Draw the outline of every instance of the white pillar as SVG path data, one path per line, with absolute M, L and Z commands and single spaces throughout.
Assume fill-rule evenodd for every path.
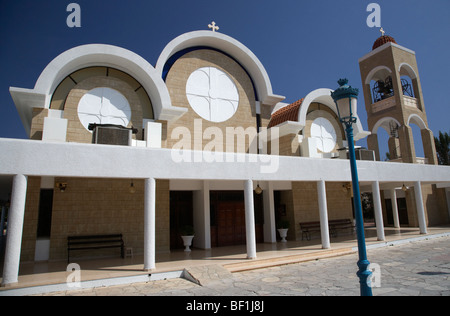
M 156 231 L 155 227 L 156 213 L 156 182 L 154 178 L 149 178 L 145 180 L 144 213 L 144 270 L 150 271 L 156 268 L 156 262 L 155 258 L 156 254 Z
M 18 282 L 19 269 L 21 249 L 23 230 L 25 206 L 26 201 L 27 183 L 27 177 L 23 175 L 15 175 L 13 181 L 11 200 L 11 205 L 9 210 L 8 221 L 7 241 L 6 246 L 4 264 L 2 286 L 7 286 Z
M 374 205 L 374 210 L 376 223 L 377 231 L 378 241 L 385 241 L 384 225 L 382 211 L 381 199 L 379 183 L 378 181 L 374 181 L 373 183 L 372 181 L 372 193 Z
M 397 197 L 395 189 L 391 189 L 390 191 L 392 210 L 393 214 L 394 226 L 396 228 L 400 228 L 400 223 L 398 210 Z
M 202 190 L 198 191 L 194 191 L 194 217 L 193 219 L 194 223 L 195 237 L 193 241 L 193 245 L 197 248 L 206 249 L 211 249 L 211 239 L 210 216 L 210 196 L 209 181 L 203 181 Z
M 255 224 L 254 209 L 253 186 L 253 180 L 246 180 L 244 185 L 245 207 L 246 234 L 247 254 L 247 259 L 256 259 L 256 241 Z
M 421 185 L 420 181 L 416 181 L 414 187 L 415 197 L 417 212 L 419 225 L 421 234 L 427 234 L 427 227 L 426 223 L 424 207 L 422 193 Z
M 266 187 L 263 192 L 264 216 L 264 242 L 269 243 L 276 243 L 276 238 L 275 215 L 275 207 L 274 198 L 273 183 L 268 182 Z
M 1 216 L 0 233 L 0 238 L 4 237 L 3 236 L 4 229 L 5 225 L 6 209 L 5 205 L 4 207 L 3 205 L 1 212 Z
M 447 204 L 449 219 L 450 221 L 450 188 L 446 188 L 445 191 L 446 192 Z
M 322 249 L 330 249 L 331 247 L 330 243 L 329 230 L 328 213 L 327 209 L 326 188 L 325 181 L 322 180 L 317 182 L 318 199 L 319 205 L 319 211 L 320 219 L 321 231 Z

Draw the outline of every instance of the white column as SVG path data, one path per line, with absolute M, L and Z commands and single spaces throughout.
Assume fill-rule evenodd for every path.
M 3 233 L 5 225 L 6 209 L 5 205 L 4 207 L 3 205 L 1 212 L 1 216 L 0 233 L 0 238 L 4 237 L 3 236 Z
M 144 215 L 144 270 L 150 271 L 156 268 L 156 262 L 155 258 L 156 250 L 156 231 L 155 227 L 156 213 L 156 182 L 154 178 L 149 178 L 145 180 Z
M 446 188 L 445 190 L 447 199 L 447 205 L 449 218 L 450 220 L 450 188 Z
M 244 185 L 245 207 L 246 234 L 247 254 L 247 259 L 256 259 L 256 239 L 255 226 L 254 209 L 253 186 L 253 180 L 246 180 Z
M 193 245 L 197 248 L 206 249 L 211 249 L 211 239 L 210 216 L 210 196 L 209 181 L 203 181 L 202 190 L 198 191 L 194 191 L 194 219 L 194 223 L 195 237 L 193 241 Z
M 414 187 L 415 197 L 417 212 L 420 230 L 421 235 L 422 234 L 427 234 L 427 229 L 425 215 L 423 200 L 422 194 L 421 185 L 420 181 L 416 181 Z
M 24 217 L 27 188 L 27 177 L 23 175 L 15 175 L 13 181 L 11 200 L 11 205 L 9 210 L 8 223 L 7 240 L 5 254 L 3 276 L 2 286 L 7 286 L 18 282 L 19 269 L 21 249 L 23 230 Z
M 378 181 L 374 181 L 373 183 L 372 181 L 372 193 L 374 205 L 374 210 L 376 223 L 377 231 L 378 241 L 385 241 L 384 226 L 382 211 L 381 198 L 380 192 L 379 183 Z
M 392 210 L 393 214 L 394 226 L 396 228 L 400 228 L 400 223 L 398 210 L 397 197 L 395 189 L 391 189 L 390 191 Z
M 317 182 L 318 199 L 319 205 L 319 211 L 320 219 L 321 231 L 322 249 L 330 249 L 331 247 L 330 243 L 329 230 L 328 213 L 327 209 L 326 188 L 325 181 L 322 180 Z
M 264 242 L 269 243 L 276 243 L 276 238 L 275 215 L 275 207 L 274 198 L 273 183 L 267 181 L 267 185 L 263 192 L 264 216 Z

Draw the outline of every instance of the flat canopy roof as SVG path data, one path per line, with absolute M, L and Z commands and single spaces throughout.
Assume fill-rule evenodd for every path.
M 228 153 L 217 153 L 121 146 L 69 143 L 56 143 L 28 140 L 6 139 L 0 138 L 0 175 L 5 176 L 20 174 L 31 176 L 56 177 L 109 178 L 143 179 L 147 178 L 164 179 L 208 180 L 239 180 L 272 181 L 310 181 L 351 182 L 351 177 L 349 161 L 340 159 L 325 159 Z M 364 161 L 358 161 L 359 180 L 362 184 L 379 181 L 382 188 L 398 184 L 420 182 L 437 184 L 450 182 L 450 167 L 444 166 Z

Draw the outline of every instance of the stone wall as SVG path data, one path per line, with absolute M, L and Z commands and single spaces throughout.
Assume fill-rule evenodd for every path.
M 67 236 L 109 234 L 122 233 L 126 247 L 132 247 L 135 254 L 142 254 L 144 245 L 144 180 L 133 180 L 136 193 L 130 193 L 131 180 L 72 178 L 56 178 L 55 182 L 67 182 L 67 188 L 64 193 L 57 189 L 54 190 L 50 249 L 50 261 L 63 260 L 67 259 Z M 31 178 L 29 179 L 22 248 L 22 262 L 34 261 L 34 257 L 39 206 L 40 178 Z M 158 252 L 168 252 L 170 248 L 169 180 L 157 180 L 156 219 L 156 248 Z M 118 249 L 105 250 L 94 250 L 74 252 L 74 258 L 81 257 L 85 258 L 107 256 L 116 256 L 120 254 Z

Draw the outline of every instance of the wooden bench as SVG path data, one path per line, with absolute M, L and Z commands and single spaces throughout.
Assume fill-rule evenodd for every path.
M 339 220 L 334 220 L 329 222 L 330 233 L 333 237 L 337 237 L 338 233 L 338 231 L 345 230 L 350 230 L 352 234 L 355 230 L 355 227 L 352 220 L 350 219 L 341 219 Z
M 338 231 L 343 230 L 351 229 L 352 234 L 355 228 L 351 219 L 340 219 L 338 220 L 330 220 L 328 223 L 330 233 L 332 237 L 337 237 Z M 306 236 L 306 240 L 311 240 L 311 234 L 316 232 L 321 233 L 321 226 L 320 222 L 306 222 L 304 223 L 300 223 L 300 227 L 302 232 L 302 242 Z
M 124 243 L 122 234 L 113 234 L 111 235 L 100 235 L 78 236 L 68 236 L 67 239 L 68 249 L 67 247 L 68 255 L 68 263 L 70 263 L 70 255 L 71 251 L 86 250 L 100 249 L 113 248 L 121 248 L 121 257 L 124 258 Z
M 300 227 L 302 232 L 302 240 L 303 242 L 305 236 L 308 241 L 311 240 L 311 234 L 317 232 L 321 233 L 320 232 L 321 230 L 320 226 L 320 222 L 307 222 L 303 223 L 300 223 Z

